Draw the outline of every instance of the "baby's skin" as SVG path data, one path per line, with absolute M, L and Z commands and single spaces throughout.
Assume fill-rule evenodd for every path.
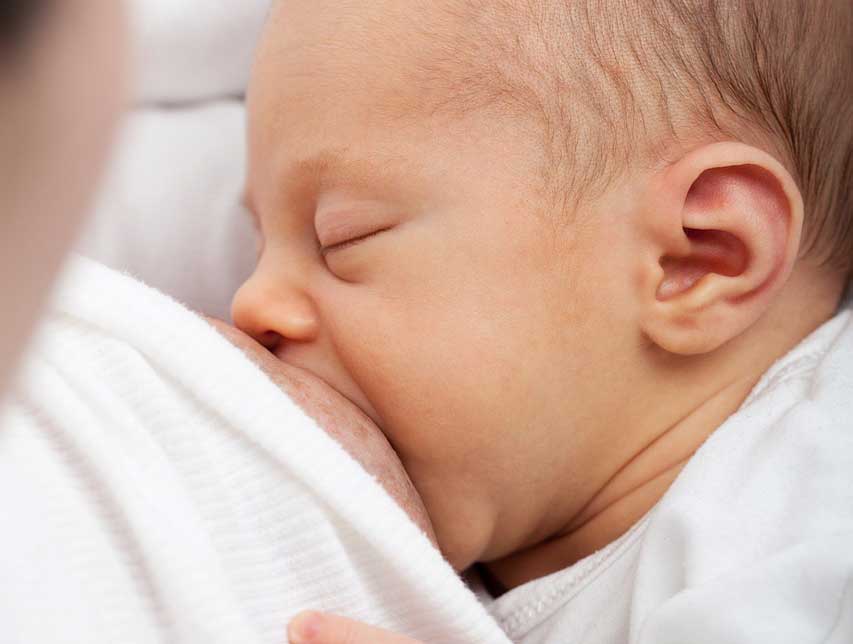
M 571 158 L 556 165 L 544 152 L 542 125 L 524 112 L 524 96 L 505 103 L 511 88 L 487 84 L 493 56 L 482 35 L 501 31 L 500 16 L 476 3 L 442 0 L 432 2 L 293 0 L 273 4 L 249 89 L 249 169 L 246 194 L 261 239 L 257 270 L 234 297 L 234 324 L 258 342 L 248 349 L 266 370 L 288 374 L 282 384 L 300 398 L 303 376 L 281 365 L 298 367 L 324 382 L 364 414 L 349 414 L 361 434 L 370 418 L 396 454 L 368 430 L 366 457 L 349 429 L 331 429 L 370 468 L 379 464 L 394 495 L 409 498 L 408 480 L 380 463 L 400 463 L 420 496 L 443 554 L 458 571 L 480 561 L 508 589 L 571 565 L 623 534 L 657 502 L 701 443 L 738 407 L 770 364 L 833 313 L 845 280 L 802 253 L 803 195 L 783 163 L 752 140 L 719 140 L 694 127 L 651 163 L 631 165 L 594 195 L 554 200 L 555 184 L 582 170 L 596 140 L 582 139 Z M 330 615 L 298 617 L 288 633 L 292 642 L 410 642 Z M 649 139 L 666 142 L 667 124 L 645 121 Z M 320 405 L 311 412 L 342 428 Z

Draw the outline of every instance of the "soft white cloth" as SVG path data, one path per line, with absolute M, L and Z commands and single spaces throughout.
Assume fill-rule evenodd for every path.
M 129 113 L 93 218 L 78 247 L 79 252 L 113 268 L 131 273 L 150 285 L 207 314 L 228 320 L 231 297 L 254 266 L 256 241 L 251 223 L 242 205 L 245 171 L 245 108 L 240 101 L 223 101 L 180 109 L 142 109 Z
M 669 491 L 649 514 L 616 542 L 566 570 L 518 587 L 490 604 L 490 608 L 513 641 L 525 643 L 642 644 L 850 644 L 853 640 L 853 321 L 849 300 L 842 310 L 768 370 L 735 415 L 729 418 L 691 459 Z
M 244 93 L 248 81 L 255 45 L 271 2 L 267 0 L 212 1 L 208 0 L 132 0 L 129 4 L 131 34 L 134 40 L 135 80 L 135 100 L 140 103 L 176 104 L 239 96 Z
M 5 643 L 186 642 L 196 644 L 281 644 L 289 617 L 303 608 L 333 610 L 434 642 L 507 642 L 491 617 L 423 535 L 373 479 L 249 361 L 202 320 L 159 292 L 92 262 L 78 260 L 59 293 L 0 420 L 0 639 Z

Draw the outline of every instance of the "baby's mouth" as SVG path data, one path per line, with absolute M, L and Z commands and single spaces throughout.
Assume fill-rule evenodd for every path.
M 240 330 L 218 320 L 208 320 L 228 340 L 240 349 L 287 395 L 330 436 L 337 442 L 370 474 L 375 477 L 388 493 L 407 513 L 432 541 L 436 543 L 434 532 L 421 499 L 396 453 L 375 418 L 375 412 L 369 404 L 363 406 L 311 371 L 285 362 Z
M 309 369 L 291 364 L 270 351 L 239 329 L 219 320 L 207 318 L 217 331 L 238 348 L 280 388 L 311 416 L 322 416 L 322 420 L 338 419 L 349 422 L 357 421 L 359 425 L 373 425 L 379 430 L 375 412 L 369 404 L 359 404 L 357 397 L 348 395 L 319 375 Z M 314 418 L 320 422 L 321 418 Z
M 340 386 L 331 379 L 310 368 L 301 366 L 293 363 L 276 354 L 271 354 L 274 358 L 276 364 L 260 365 L 269 375 L 271 371 L 284 370 L 294 374 L 301 374 L 297 379 L 314 383 L 311 387 L 316 390 L 316 395 L 324 400 L 328 409 L 336 407 L 349 407 L 364 417 L 365 421 L 370 423 L 385 435 L 383 423 L 379 415 L 368 400 L 356 388 Z

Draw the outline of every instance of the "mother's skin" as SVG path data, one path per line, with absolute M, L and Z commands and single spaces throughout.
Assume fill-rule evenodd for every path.
M 121 43 L 126 38 L 120 3 L 114 0 L 30 0 L 19 7 L 44 6 L 30 21 L 14 22 L 7 17 L 12 8 L 5 9 L 2 18 L 8 25 L 31 24 L 31 29 L 12 31 L 4 26 L 0 40 L 0 294 L 2 298 L 0 324 L 0 398 L 4 392 L 53 281 L 87 211 L 97 179 L 105 161 L 124 98 L 124 53 Z

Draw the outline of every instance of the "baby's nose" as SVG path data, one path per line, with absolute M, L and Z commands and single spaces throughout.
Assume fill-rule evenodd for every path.
M 275 351 L 282 341 L 309 342 L 316 339 L 319 327 L 316 309 L 310 298 L 302 290 L 282 285 L 273 285 L 264 282 L 263 278 L 254 275 L 237 292 L 232 303 L 232 316 L 235 326 L 252 337 L 271 351 Z

